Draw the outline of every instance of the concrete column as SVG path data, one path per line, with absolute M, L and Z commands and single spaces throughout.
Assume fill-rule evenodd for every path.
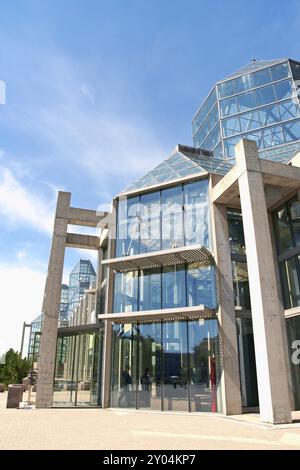
M 241 171 L 241 175 L 238 180 L 244 228 L 252 312 L 253 328 L 256 360 L 260 413 L 262 421 L 270 423 L 291 423 L 291 408 L 289 396 L 288 377 L 288 370 L 286 362 L 285 339 L 285 332 L 283 326 L 283 309 L 279 300 L 274 262 L 272 250 L 272 242 L 270 233 L 263 178 L 261 173 L 256 143 L 249 140 L 243 140 L 236 146 L 236 159 Z
M 213 245 L 213 249 L 218 272 L 219 288 L 219 304 L 218 317 L 220 326 L 220 330 L 222 365 L 221 385 L 223 413 L 227 415 L 241 414 L 242 410 L 239 367 L 236 319 L 234 301 L 232 270 L 227 217 L 227 210 L 224 205 L 216 204 L 211 205 Z
M 38 377 L 36 403 L 36 407 L 43 408 L 48 408 L 52 406 L 53 385 L 57 338 L 58 319 L 60 303 L 65 250 L 68 221 L 64 216 L 70 206 L 71 193 L 59 192 L 58 196 L 52 243 L 45 289 L 43 305 L 43 325 L 41 338 L 40 353 L 38 364 Z

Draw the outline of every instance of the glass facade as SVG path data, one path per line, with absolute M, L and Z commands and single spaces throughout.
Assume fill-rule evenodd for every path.
M 79 305 L 84 295 L 85 290 L 94 285 L 96 281 L 96 274 L 93 266 L 90 260 L 81 259 L 76 265 L 72 271 L 69 278 L 69 294 L 68 315 L 68 319 L 75 310 Z
M 197 320 L 193 321 L 154 322 L 153 323 L 114 325 L 113 330 L 112 357 L 111 407 L 135 408 L 171 411 L 208 411 L 216 412 L 222 409 L 219 390 L 220 374 L 220 361 L 218 327 L 217 320 Z
M 116 256 L 133 255 L 188 245 L 198 244 L 209 247 L 208 184 L 207 178 L 190 183 L 182 184 L 173 187 L 144 194 L 137 196 L 119 199 L 117 223 L 117 243 Z
M 93 330 L 95 331 L 82 332 L 58 337 L 57 345 L 53 399 L 53 406 L 100 406 L 101 402 L 101 369 L 103 338 L 103 330 Z
M 296 199 L 292 199 L 283 205 L 281 208 L 274 212 L 273 216 L 278 256 L 283 293 L 284 305 L 286 309 L 295 307 L 300 305 L 300 224 L 300 204 Z
M 256 140 L 262 158 L 270 158 L 279 161 L 285 161 L 295 153 L 295 148 L 289 144 L 298 142 L 297 150 L 300 148 L 300 109 L 296 83 L 298 70 L 289 60 L 274 61 L 254 62 L 247 67 L 242 69 L 230 79 L 226 79 L 216 85 L 193 119 L 193 138 L 194 146 L 214 151 L 216 158 L 234 159 L 234 147 L 241 137 Z M 276 156 L 267 151 L 279 146 Z
M 42 314 L 41 314 L 33 320 L 31 324 L 29 340 L 28 347 L 28 359 L 32 361 L 33 362 L 37 362 L 39 354 L 42 326 Z
M 122 273 L 115 273 L 114 298 L 114 312 L 119 313 L 124 312 L 146 310 L 152 310 L 168 308 L 175 308 L 202 305 L 214 310 L 217 306 L 216 281 L 216 274 L 214 266 L 204 266 L 199 263 L 191 263 L 186 265 L 167 266 L 160 268 Z
M 300 409 L 300 316 L 296 316 L 287 319 L 286 322 L 287 326 L 288 340 L 290 360 L 292 376 L 295 404 L 295 409 L 298 410 Z

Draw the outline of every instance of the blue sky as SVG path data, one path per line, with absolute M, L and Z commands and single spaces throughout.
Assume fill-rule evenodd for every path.
M 191 144 L 191 118 L 213 84 L 253 59 L 265 59 L 287 57 L 300 59 L 299 41 L 300 15 L 299 2 L 292 0 L 283 1 L 201 0 L 12 0 L 0 0 L 0 80 L 5 81 L 7 91 L 6 104 L 0 106 L 0 307 L 2 329 L 0 336 L 0 353 L 10 346 L 19 348 L 22 321 L 30 321 L 39 314 L 50 246 L 52 225 L 57 189 L 71 191 L 73 206 L 92 208 L 104 207 L 116 193 L 168 155 L 177 143 Z M 64 278 L 81 253 L 67 251 Z

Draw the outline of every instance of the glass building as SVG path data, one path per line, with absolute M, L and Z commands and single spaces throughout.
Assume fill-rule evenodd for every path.
M 95 227 L 102 223 L 102 231 L 99 237 L 67 233 L 63 238 L 54 232 L 44 307 L 44 330 L 52 341 L 42 341 L 39 365 L 41 387 L 37 386 L 37 406 L 90 406 L 184 412 L 206 412 L 230 415 L 259 411 L 262 422 L 277 424 L 292 422 L 292 411 L 300 409 L 300 144 L 297 86 L 299 63 L 283 59 L 274 61 L 255 61 L 216 85 L 193 120 L 194 146 L 178 145 L 168 157 L 113 198 L 109 214 L 70 207 L 70 193 L 59 193 L 57 220 L 84 226 Z M 90 262 L 81 260 L 70 274 L 69 311 L 77 311 L 68 327 L 56 329 L 53 321 L 58 303 L 58 277 L 50 274 L 63 267 L 63 251 L 66 246 L 78 246 L 98 252 L 97 276 Z M 91 284 L 95 282 L 93 288 L 82 294 Z
M 68 320 L 79 305 L 82 298 L 83 298 L 85 290 L 88 289 L 95 284 L 96 278 L 96 274 L 93 266 L 90 260 L 80 259 L 71 272 L 69 278 L 68 301 Z
M 28 359 L 33 362 L 36 362 L 39 354 L 40 342 L 40 337 L 42 329 L 42 314 L 40 314 L 31 322 L 31 326 L 30 331 L 28 347 Z
M 300 74 L 300 63 L 287 59 L 274 60 L 254 61 L 215 85 L 197 112 L 192 121 L 194 147 L 204 148 L 213 151 L 216 158 L 223 158 L 233 162 L 235 157 L 234 150 L 235 145 L 241 138 L 252 139 L 257 142 L 260 157 L 280 162 L 287 162 L 300 149 L 300 111 L 298 91 Z

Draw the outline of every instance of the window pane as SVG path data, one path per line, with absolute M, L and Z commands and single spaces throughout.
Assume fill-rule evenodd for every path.
M 271 82 L 270 68 L 267 68 L 253 73 L 252 74 L 252 81 L 253 87 L 258 87 L 266 84 Z
M 298 273 L 299 271 L 299 262 L 298 257 L 294 257 L 290 259 L 281 263 L 280 262 L 280 267 L 283 286 L 284 300 L 285 305 L 284 305 L 286 309 L 296 307 L 300 305 L 300 290 Z
M 255 91 L 255 92 L 257 103 L 258 106 L 263 105 L 276 101 L 276 99 L 273 86 L 268 86 L 264 87 Z
M 292 201 L 290 205 L 290 212 L 293 230 L 294 240 L 296 246 L 300 246 L 300 202 L 298 201 Z
M 200 266 L 200 263 L 192 263 L 188 265 L 187 276 L 187 288 L 188 306 L 192 306 L 203 305 L 209 308 L 214 309 L 216 308 L 216 292 L 215 271 L 212 266 L 206 267 Z
M 233 283 L 234 288 L 234 292 L 235 306 L 241 307 L 245 309 L 251 309 L 250 300 L 249 283 L 248 276 L 247 263 L 245 262 L 232 261 Z
M 115 278 L 114 301 L 114 312 L 118 313 L 120 312 L 137 311 L 138 307 L 138 302 L 137 304 L 138 296 L 138 271 L 122 273 L 116 273 Z
M 238 93 L 245 91 L 246 91 L 252 88 L 251 83 L 250 75 L 245 75 L 235 79 L 234 82 L 235 92 Z
M 183 411 L 187 412 L 189 410 L 188 401 L 188 358 L 187 335 L 187 321 L 175 321 L 173 322 L 167 322 L 163 323 L 163 357 L 164 373 L 163 377 L 164 381 L 164 409 L 170 411 Z
M 261 124 L 260 123 L 258 110 L 244 114 L 240 115 L 241 130 L 244 131 L 248 131 L 257 128 L 259 128 Z
M 235 157 L 235 147 L 236 145 L 242 137 L 240 136 L 236 136 L 238 137 L 234 137 L 224 140 L 224 146 L 225 154 L 227 158 Z
M 206 139 L 202 142 L 202 148 L 204 148 L 208 150 L 213 150 L 216 145 L 217 145 L 221 138 L 220 131 L 220 126 L 218 123 Z
M 161 273 L 160 269 L 155 269 L 151 270 L 141 270 L 139 278 L 139 310 L 153 310 L 161 308 Z
M 184 218 L 185 240 L 185 245 L 199 244 L 208 247 L 209 245 L 209 222 L 208 207 L 209 203 L 208 198 L 208 180 L 204 179 L 193 183 L 184 184 Z
M 190 390 L 191 408 L 191 412 L 212 412 L 221 411 L 221 401 L 217 395 L 217 390 L 220 380 L 221 373 L 220 366 L 219 338 L 218 331 L 218 325 L 217 320 L 209 320 L 199 319 L 201 320 L 188 321 L 189 353 L 190 380 L 191 380 Z
M 239 254 L 243 255 L 246 253 L 243 227 L 242 216 L 239 212 L 228 212 L 228 217 L 229 237 L 231 252 L 233 254 Z
M 295 100 L 289 100 L 285 102 L 284 102 L 279 105 L 279 109 L 282 121 L 294 118 L 299 117 L 300 114 L 299 109 L 299 103 Z
M 126 198 L 120 199 L 118 204 L 117 237 L 117 256 L 122 256 L 129 255 L 138 254 L 139 250 L 139 210 L 140 210 L 138 197 L 134 197 L 132 198 Z
M 182 246 L 184 245 L 183 222 L 183 194 L 182 185 L 173 188 L 167 189 L 161 191 L 162 229 L 162 249 L 167 249 Z
M 237 113 L 238 111 L 235 97 L 231 97 L 233 98 L 229 98 L 219 101 L 220 105 L 221 115 L 224 116 L 229 116 L 229 115 Z
M 289 73 L 289 67 L 287 62 L 271 67 L 271 73 L 273 82 L 274 81 L 280 80 L 288 77 Z
M 239 112 L 247 111 L 255 107 L 256 105 L 255 97 L 255 93 L 253 92 L 249 92 L 237 96 L 237 100 Z
M 201 107 L 199 111 L 195 117 L 193 121 L 193 133 L 195 133 L 200 125 L 206 118 L 211 108 L 213 107 L 217 100 L 215 87 L 209 95 Z
M 160 248 L 160 192 L 155 192 L 141 196 L 140 203 L 140 253 L 155 251 L 159 250 Z
M 229 80 L 218 85 L 218 92 L 219 98 L 224 98 L 234 94 L 234 84 L 233 86 L 234 81 L 233 80 Z
M 237 115 L 236 117 L 225 119 L 222 120 L 222 124 L 223 134 L 225 137 L 234 135 L 241 132 L 241 128 L 239 118 Z
M 298 120 L 296 121 L 288 124 L 284 124 L 283 126 L 285 137 L 286 142 L 288 142 L 298 140 L 300 139 L 300 121 Z
M 284 143 L 284 139 L 283 135 L 282 126 L 276 126 L 263 130 L 262 133 L 263 143 L 264 147 L 268 147 L 278 145 Z
M 250 140 L 254 140 L 256 142 L 259 149 L 263 148 L 262 132 L 260 131 L 256 131 L 258 132 L 254 132 L 247 134 L 246 134 L 242 137 Z
M 186 306 L 186 298 L 185 275 L 185 265 L 177 265 L 176 266 L 164 267 L 162 275 L 162 308 L 182 307 Z
M 298 410 L 300 409 L 300 362 L 297 360 L 293 360 L 296 352 L 296 358 L 299 358 L 299 344 L 298 342 L 300 338 L 300 316 L 296 316 L 291 318 L 286 319 L 287 325 L 288 337 L 289 351 L 289 355 L 291 359 L 291 367 L 293 383 L 294 394 L 295 402 L 295 409 Z
M 292 96 L 292 82 L 291 80 L 288 80 L 281 82 L 274 85 L 276 94 L 278 100 L 280 100 L 288 98 Z
M 259 114 L 262 127 L 263 126 L 265 126 L 269 124 L 275 123 L 280 121 L 280 117 L 278 107 L 277 105 L 273 105 L 265 107 L 259 110 Z
M 286 206 L 285 206 L 275 213 L 274 217 L 275 227 L 276 239 L 278 246 L 279 253 L 283 253 L 293 247 L 292 242 L 290 225 L 290 221 L 288 211 Z

